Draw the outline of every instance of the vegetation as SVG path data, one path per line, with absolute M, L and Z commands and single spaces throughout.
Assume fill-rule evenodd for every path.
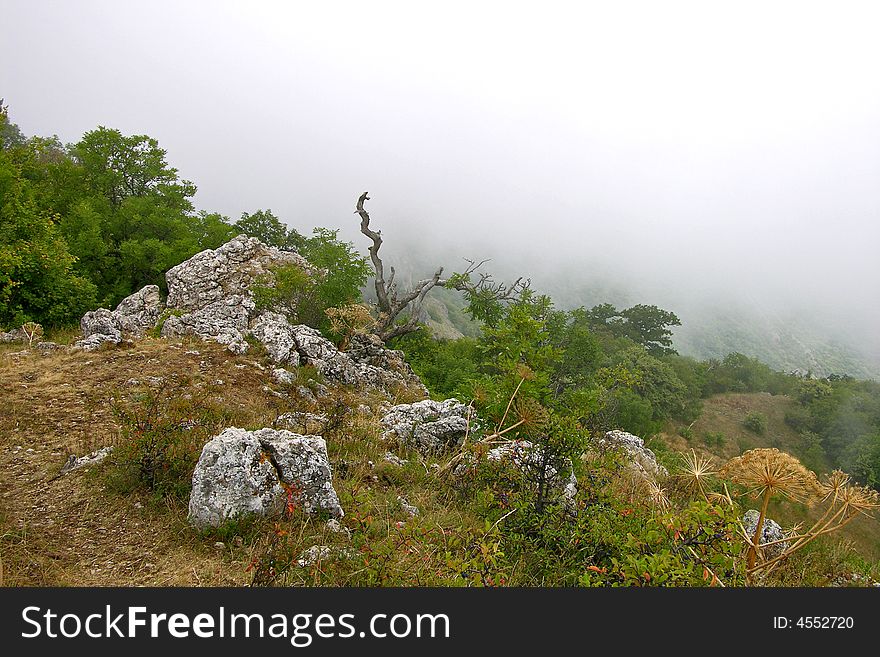
M 159 583 L 201 583 L 205 573 L 222 573 L 209 582 L 264 585 L 425 585 L 734 586 L 746 584 L 830 584 L 842 575 L 877 576 L 876 566 L 857 554 L 845 557 L 831 534 L 852 537 L 853 521 L 876 511 L 880 481 L 880 384 L 839 375 L 823 378 L 780 372 L 740 353 L 705 362 L 679 355 L 673 349 L 672 328 L 682 323 L 674 313 L 645 303 L 621 309 L 609 304 L 563 310 L 524 279 L 499 284 L 475 262 L 444 279 L 442 271 L 402 292 L 378 255 L 382 239 L 371 227 L 363 194 L 357 204 L 362 233 L 370 238 L 369 260 L 331 229 L 317 227 L 309 237 L 289 228 L 268 209 L 245 214 L 237 221 L 193 208 L 194 186 L 169 165 L 155 138 L 99 127 L 67 147 L 54 138 L 25 138 L 3 110 L 0 124 L 0 324 L 24 330 L 29 352 L 1 346 L 0 386 L 9 399 L 0 412 L 0 440 L 6 453 L 20 453 L 25 433 L 45 451 L 47 473 L 65 455 L 112 442 L 115 452 L 93 477 L 60 479 L 59 489 L 80 505 L 96 497 L 114 519 L 139 518 L 146 528 L 139 538 L 164 555 L 186 554 L 186 573 L 165 571 Z M 307 366 L 297 369 L 294 383 L 269 382 L 259 349 L 237 358 L 216 345 L 170 343 L 155 336 L 82 354 L 37 352 L 38 321 L 52 334 L 74 325 L 85 310 L 112 305 L 147 283 L 164 284 L 164 271 L 202 249 L 215 248 L 237 234 L 251 235 L 279 249 L 296 249 L 310 265 L 277 268 L 253 289 L 258 307 L 284 312 L 292 322 L 313 326 L 346 349 L 356 335 L 371 331 L 403 353 L 435 399 L 462 399 L 479 417 L 464 443 L 450 454 L 401 453 L 402 465 L 389 464 L 378 416 L 357 409 L 413 401 L 405 392 L 389 395 L 337 386 L 318 396 L 319 376 Z M 284 412 L 323 414 L 335 483 L 347 515 L 337 533 L 291 504 L 281 520 L 239 520 L 201 535 L 185 525 L 185 506 L 195 462 L 205 441 L 227 426 L 273 427 Z M 6 576 L 16 583 L 90 583 L 69 556 L 45 559 L 30 550 L 55 551 L 56 520 L 94 532 L 72 508 L 35 527 L 29 514 L 52 506 L 35 478 L 17 476 L 8 499 L 24 505 L 15 515 L 0 507 L 0 536 Z M 461 306 L 477 329 L 470 337 L 436 340 L 424 325 L 424 299 L 434 289 L 460 295 Z M 672 474 L 668 479 L 639 475 L 628 460 L 602 447 L 599 439 L 611 429 L 623 429 L 646 439 Z M 763 520 L 801 513 L 805 519 L 774 545 L 760 542 Z M 758 507 L 758 527 L 746 532 L 742 517 L 752 498 Z M 129 378 L 148 364 L 161 376 L 152 383 Z M 361 295 L 372 273 L 377 299 L 371 306 Z M 141 582 L 117 569 L 105 583 Z M 327 546 L 311 563 L 301 563 L 306 548 Z M 420 507 L 415 518 L 402 513 L 401 497 Z M 507 449 L 517 458 L 489 460 L 490 449 Z M 744 402 L 724 421 L 718 411 L 727 403 Z M 3 466 L 20 473 L 24 457 L 14 455 Z M 693 451 L 670 449 L 676 439 Z

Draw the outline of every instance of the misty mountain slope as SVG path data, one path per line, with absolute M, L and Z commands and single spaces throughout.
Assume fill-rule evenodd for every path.
M 674 329 L 674 346 L 679 353 L 699 359 L 722 358 L 733 351 L 757 358 L 774 369 L 786 372 L 810 372 L 817 376 L 844 374 L 865 379 L 880 379 L 880 356 L 871 353 L 871 346 L 858 331 L 847 332 L 844 327 L 831 325 L 830 316 L 817 313 L 785 311 L 753 298 L 739 299 L 730 291 L 725 289 L 703 290 L 699 296 L 668 286 L 656 286 L 653 290 L 644 282 L 629 281 L 624 275 L 617 279 L 593 266 L 577 270 L 562 266 L 557 270 L 533 278 L 533 287 L 539 292 L 549 294 L 559 308 L 567 310 L 582 306 L 589 308 L 602 303 L 611 303 L 621 309 L 640 303 L 658 306 L 676 313 L 683 323 Z M 434 289 L 425 305 L 425 320 L 437 338 L 453 338 L 460 334 L 475 336 L 478 329 L 462 311 L 465 304 L 460 294 L 450 290 Z M 429 255 L 417 246 L 410 244 L 403 250 L 389 249 L 388 261 L 394 263 L 401 281 L 410 281 L 425 276 L 424 263 L 456 262 L 457 257 L 452 253 Z M 516 264 L 501 260 L 488 262 L 484 267 L 499 280 L 513 280 L 520 275 L 529 276 L 530 272 L 518 269 Z M 528 267 L 530 263 L 520 261 L 518 267 Z

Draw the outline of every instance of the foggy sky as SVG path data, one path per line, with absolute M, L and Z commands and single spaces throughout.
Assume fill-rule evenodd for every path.
M 180 174 L 198 185 L 197 207 L 236 218 L 243 212 L 267 207 L 301 231 L 316 225 L 346 228 L 345 235 L 367 250 L 352 213 L 357 195 L 369 189 L 373 219 L 391 249 L 418 240 L 454 270 L 458 256 L 493 257 L 499 268 L 545 277 L 602 277 L 666 302 L 732 298 L 813 312 L 824 321 L 855 330 L 880 351 L 880 94 L 878 18 L 876 3 L 510 3 L 383 3 L 57 2 L 7 0 L 0 11 L 0 93 L 23 132 L 77 141 L 85 131 L 102 125 L 157 138 Z

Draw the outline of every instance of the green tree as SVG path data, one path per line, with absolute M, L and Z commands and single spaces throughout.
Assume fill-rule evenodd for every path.
M 680 326 L 682 321 L 673 313 L 654 306 L 640 304 L 619 312 L 624 321 L 623 328 L 624 334 L 638 344 L 644 346 L 647 351 L 653 355 L 659 355 L 675 353 L 672 347 L 672 335 L 671 326 Z
M 42 211 L 34 201 L 29 182 L 23 178 L 19 169 L 4 151 L 0 156 L 0 325 L 17 326 L 28 321 L 36 321 L 49 326 L 59 326 L 76 321 L 94 303 L 95 286 L 74 272 L 73 266 L 75 261 L 58 231 L 58 217 Z
M 159 147 L 157 140 L 146 135 L 124 136 L 119 130 L 101 127 L 84 134 L 83 138 L 71 150 L 77 164 L 81 165 L 84 182 L 90 191 L 105 198 L 115 207 L 119 207 L 127 197 L 159 196 L 164 204 L 182 211 L 192 211 L 191 197 L 196 193 L 195 185 L 178 177 L 178 169 L 168 166 L 165 150 Z
M 288 229 L 284 223 L 269 209 L 265 210 L 260 209 L 253 213 L 242 213 L 241 218 L 233 225 L 240 233 L 258 239 L 265 244 L 283 249 L 294 249 L 299 250 L 304 246 L 305 238 L 294 229 Z

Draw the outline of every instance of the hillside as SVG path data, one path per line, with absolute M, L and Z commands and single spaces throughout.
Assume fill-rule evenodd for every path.
M 355 528 L 368 517 L 373 545 L 392 547 L 401 534 L 396 524 L 410 519 L 396 500 L 400 494 L 419 507 L 428 523 L 456 531 L 478 520 L 444 504 L 420 463 L 393 472 L 381 464 L 388 447 L 378 440 L 378 421 L 339 410 L 344 392 L 319 400 L 297 397 L 297 386 L 276 383 L 262 358 L 232 355 L 220 345 L 191 339 L 171 342 L 150 338 L 94 351 L 23 351 L 10 345 L 0 346 L 0 388 L 4 401 L 0 409 L 0 539 L 3 585 L 56 586 L 237 586 L 253 581 L 252 562 L 264 555 L 275 526 L 273 522 L 232 525 L 219 532 L 198 533 L 188 526 L 186 500 L 123 489 L 105 472 L 82 470 L 58 477 L 69 454 L 81 455 L 100 447 L 119 444 L 123 421 L 115 409 L 143 409 L 144 400 L 155 396 L 166 421 L 198 418 L 203 424 L 195 429 L 197 447 L 221 426 L 261 427 L 275 425 L 283 412 L 326 413 L 338 419 L 338 427 L 325 433 L 336 472 L 335 485 L 350 514 L 345 523 Z M 308 547 L 342 542 L 321 521 L 304 521 L 288 548 L 295 557 Z M 400 565 L 399 582 L 416 583 Z M 408 554 L 391 555 L 393 563 L 407 560 Z M 305 569 L 293 581 L 316 574 Z M 370 402 L 369 395 L 359 394 L 359 402 Z M 189 398 L 183 406 L 174 405 L 182 398 Z M 346 583 L 342 574 L 334 583 Z
M 774 447 L 797 456 L 800 460 L 819 473 L 828 472 L 829 466 L 824 456 L 811 449 L 804 439 L 785 422 L 785 417 L 797 404 L 788 395 L 772 395 L 768 393 L 729 393 L 714 396 L 704 401 L 702 414 L 688 427 L 679 427 L 678 434 L 664 433 L 657 438 L 674 451 L 683 452 L 692 449 L 712 456 L 718 464 L 745 451 L 759 447 Z M 872 561 L 880 561 L 880 523 L 874 518 L 852 524 L 845 528 L 824 547 L 830 550 L 839 549 L 846 554 L 848 544 L 858 553 Z M 803 505 L 771 503 L 770 515 L 785 527 L 815 521 L 820 513 Z M 745 427 L 747 418 L 755 413 L 766 419 L 766 428 L 762 435 Z

